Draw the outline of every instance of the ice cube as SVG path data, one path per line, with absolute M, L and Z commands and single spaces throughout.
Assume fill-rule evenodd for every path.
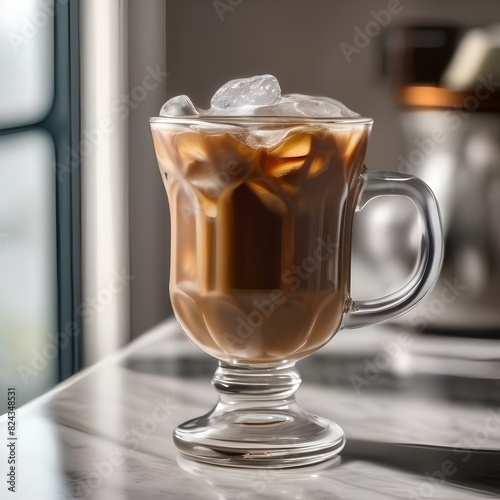
M 160 116 L 197 116 L 201 113 L 199 111 L 189 98 L 185 95 L 179 95 L 168 100 L 162 107 L 160 112 Z
M 289 134 L 288 138 L 280 143 L 277 147 L 269 152 L 270 155 L 277 157 L 283 158 L 302 157 L 306 156 L 310 153 L 312 137 L 309 133 L 296 133 L 294 134 Z
M 315 117 L 356 117 L 360 115 L 350 109 L 341 102 L 335 99 L 328 97 L 320 97 L 298 94 L 289 94 L 283 97 L 289 99 L 297 103 L 297 109 L 306 116 Z
M 181 95 L 170 99 L 162 108 L 160 115 L 166 116 L 262 116 L 325 118 L 355 117 L 360 116 L 351 110 L 341 102 L 328 97 L 320 97 L 298 94 L 289 94 L 282 97 L 279 82 L 274 76 L 266 74 L 247 78 L 232 80 L 220 87 L 211 99 L 211 107 L 208 111 L 197 108 L 187 96 Z M 254 136 L 256 146 L 260 145 L 267 146 L 275 141 L 274 132 L 270 138 L 267 132 L 260 134 Z M 221 127 L 214 122 L 211 127 Z M 209 127 L 209 121 L 204 126 Z
M 290 132 L 290 129 L 262 130 L 257 128 L 257 129 L 250 131 L 243 135 L 241 140 L 246 142 L 247 145 L 253 148 L 257 149 L 262 147 L 269 148 L 274 147 L 280 143 Z
M 242 114 L 248 114 L 248 107 L 269 106 L 279 101 L 281 94 L 281 89 L 278 81 L 273 75 L 261 75 L 247 78 L 231 80 L 218 89 L 211 99 L 211 111 L 215 114 L 220 114 L 218 110 L 225 110 L 242 111 Z
M 268 157 L 265 161 L 265 170 L 274 177 L 282 177 L 298 171 L 303 167 L 305 160 L 302 158 L 293 158 L 277 159 L 272 157 Z
M 271 106 L 264 106 L 260 107 L 254 111 L 254 115 L 265 116 L 305 117 L 318 118 L 356 117 L 360 115 L 351 110 L 341 102 L 328 97 L 320 97 L 298 94 L 289 94 L 283 96 L 280 101 Z

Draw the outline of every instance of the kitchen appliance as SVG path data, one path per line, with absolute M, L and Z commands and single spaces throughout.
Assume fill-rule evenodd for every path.
M 445 257 L 440 277 L 434 289 L 418 307 L 401 319 L 419 330 L 448 331 L 475 336 L 498 336 L 500 332 L 500 185 L 500 26 L 482 28 L 424 27 L 397 28 L 388 33 L 385 40 L 385 69 L 396 85 L 396 98 L 400 106 L 402 146 L 398 170 L 418 176 L 427 182 L 436 195 L 440 204 L 445 234 Z M 402 204 L 399 211 L 400 227 L 406 230 L 415 224 L 413 212 Z M 407 237 L 409 256 L 414 245 Z

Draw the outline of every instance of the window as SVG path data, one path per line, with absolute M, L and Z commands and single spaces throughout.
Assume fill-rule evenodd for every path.
M 7 386 L 17 386 L 20 405 L 44 392 L 79 368 L 79 327 L 75 309 L 79 293 L 79 168 L 77 155 L 71 155 L 72 145 L 78 143 L 78 92 L 77 27 L 78 3 L 65 1 L 27 0 L 20 2 L 0 0 L 0 309 L 0 391 L 4 393 Z M 5 412 L 4 401 L 0 399 L 0 414 Z

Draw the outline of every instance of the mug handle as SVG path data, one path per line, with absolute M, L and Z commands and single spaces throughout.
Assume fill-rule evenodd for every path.
M 367 326 L 393 318 L 404 313 L 417 304 L 426 294 L 435 282 L 439 274 L 443 258 L 444 247 L 442 226 L 439 208 L 435 196 L 429 187 L 420 179 L 409 175 L 392 172 L 376 171 L 367 171 L 362 174 L 363 184 L 358 199 L 356 211 L 360 211 L 372 200 L 381 196 L 403 196 L 409 198 L 415 206 L 422 221 L 422 235 L 417 268 L 410 280 L 398 290 L 384 297 L 376 299 L 363 301 L 354 301 L 343 328 L 357 328 Z

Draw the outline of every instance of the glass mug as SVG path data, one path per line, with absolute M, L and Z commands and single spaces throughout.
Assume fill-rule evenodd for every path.
M 220 397 L 213 411 L 177 426 L 173 441 L 184 455 L 202 462 L 232 466 L 280 468 L 316 463 L 338 454 L 345 444 L 344 431 L 334 422 L 309 414 L 297 405 L 294 395 L 301 381 L 294 362 L 320 349 L 339 330 L 366 326 L 395 317 L 419 303 L 437 278 L 442 260 L 443 240 L 439 209 L 433 193 L 423 181 L 409 175 L 365 170 L 363 162 L 373 121 L 367 118 L 298 118 L 254 117 L 162 117 L 150 119 L 156 154 L 168 196 L 171 219 L 171 265 L 170 294 L 175 314 L 190 340 L 220 361 L 212 382 Z M 406 196 L 413 202 L 423 223 L 420 250 L 415 274 L 401 289 L 385 297 L 365 302 L 350 299 L 351 232 L 354 214 L 377 196 Z

